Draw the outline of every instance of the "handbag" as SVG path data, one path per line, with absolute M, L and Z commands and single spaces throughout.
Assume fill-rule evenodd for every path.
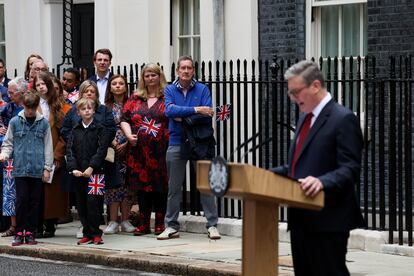
M 112 147 L 108 147 L 107 154 L 105 158 L 105 160 L 109 162 L 114 163 L 115 159 L 115 151 Z

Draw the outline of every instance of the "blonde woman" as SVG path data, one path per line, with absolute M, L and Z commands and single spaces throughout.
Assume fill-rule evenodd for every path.
M 151 63 L 146 65 L 142 69 L 137 91 L 125 104 L 121 121 L 121 127 L 127 137 L 129 144 L 127 152 L 127 181 L 130 185 L 131 189 L 137 191 L 138 199 L 138 203 L 140 210 L 140 221 L 138 227 L 134 230 L 134 235 L 141 235 L 151 233 L 150 226 L 150 220 L 151 212 L 155 211 L 155 225 L 154 233 L 158 235 L 164 231 L 164 220 L 166 208 L 168 183 L 166 164 L 166 152 L 168 145 L 168 120 L 165 114 L 165 110 L 163 90 L 167 83 L 164 74 L 159 66 Z

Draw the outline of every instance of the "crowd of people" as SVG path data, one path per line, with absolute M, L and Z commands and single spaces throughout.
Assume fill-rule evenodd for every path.
M 3 172 L 1 182 L 1 216 L 0 223 L 1 237 L 14 237 L 11 245 L 36 244 L 38 238 L 46 238 L 58 235 L 57 225 L 69 217 L 74 201 L 81 225 L 77 244 L 103 244 L 103 235 L 125 232 L 138 236 L 153 233 L 161 240 L 178 237 L 179 225 L 177 221 L 181 202 L 181 187 L 188 157 L 180 153 L 180 145 L 184 143 L 182 122 L 185 116 L 199 115 L 208 118 L 211 126 L 213 111 L 210 92 L 207 87 L 194 79 L 193 60 L 188 56 L 180 57 L 177 64 L 177 80 L 169 86 L 160 66 L 152 63 L 147 64 L 142 68 L 136 91 L 128 91 L 129 86 L 124 75 L 115 75 L 109 70 L 113 56 L 109 49 L 98 49 L 93 58 L 96 74 L 81 83 L 80 72 L 77 68 L 66 68 L 61 80 L 50 72 L 47 64 L 40 55 L 32 54 L 27 59 L 24 76 L 7 79 L 5 62 L 0 59 L 0 137 L 1 147 L 0 160 Z M 210 239 L 217 239 L 221 237 L 216 227 L 218 218 L 215 198 L 202 196 L 202 202 L 207 221 L 207 232 Z M 131 220 L 131 207 L 138 205 L 138 219 Z M 155 213 L 154 226 L 150 225 L 152 211 Z M 207 159 L 212 157 L 205 155 L 198 159 Z M 106 205 L 106 223 L 103 217 Z

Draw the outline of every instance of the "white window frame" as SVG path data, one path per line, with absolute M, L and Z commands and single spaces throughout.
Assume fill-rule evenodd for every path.
M 321 56 L 321 21 L 316 21 L 312 22 L 312 9 L 314 12 L 313 17 L 320 17 L 320 10 L 318 7 L 339 5 L 340 6 L 351 4 L 360 4 L 367 3 L 367 0 L 328 0 L 324 1 L 318 0 L 306 0 L 306 39 L 305 46 L 306 58 L 309 59 L 313 57 L 318 58 Z M 362 57 L 364 56 L 364 38 L 365 40 L 363 29 L 364 28 L 363 24 L 360 24 L 360 34 L 361 34 L 359 55 Z M 338 45 L 342 45 L 342 26 L 343 25 L 339 24 L 338 29 L 339 37 Z M 338 50 L 338 57 L 342 57 L 341 47 Z M 363 15 L 364 14 L 360 13 L 360 21 L 363 21 Z M 339 12 L 339 16 L 343 16 L 341 12 Z M 342 20 L 339 20 L 341 24 Z
M 195 34 L 194 31 L 194 1 L 202 1 L 200 0 L 175 0 L 173 7 L 173 18 L 175 19 L 173 23 L 173 32 L 174 36 L 173 41 L 174 53 L 173 51 L 174 60 L 177 60 L 180 55 L 181 55 L 180 50 L 180 44 L 182 39 L 190 39 L 190 53 L 186 53 L 186 55 L 191 55 L 194 59 L 198 58 L 194 56 L 195 50 L 194 40 L 198 38 L 200 40 L 198 52 L 200 53 L 200 60 L 201 58 L 201 33 Z M 189 33 L 191 34 L 180 35 L 180 22 L 181 18 L 180 3 L 182 1 L 187 1 L 190 5 L 190 11 Z M 198 18 L 200 21 L 200 14 Z M 200 32 L 201 27 L 198 31 Z
M 5 32 L 4 34 L 4 40 L 0 40 L 0 47 L 4 47 L 4 56 L 2 57 L 0 57 L 6 61 L 6 41 Z M 4 1 L 0 1 L 0 6 L 2 6 L 3 8 L 3 14 L 4 16 Z M 5 27 L 5 19 L 3 16 L 2 20 L 3 20 L 3 24 Z M 4 32 L 6 31 L 4 28 Z

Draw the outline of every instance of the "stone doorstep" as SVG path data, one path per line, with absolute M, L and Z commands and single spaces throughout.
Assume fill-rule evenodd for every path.
M 371 252 L 382 253 L 414 257 L 414 247 L 406 245 L 398 245 L 398 243 L 392 244 L 388 244 L 388 231 L 380 231 L 360 229 L 356 229 L 351 231 L 348 243 L 348 249 L 356 249 Z M 200 216 L 186 215 L 182 215 L 178 218 L 181 225 L 181 230 L 186 232 L 201 233 L 207 232 L 205 227 L 206 223 L 205 217 Z M 223 218 L 219 218 L 219 220 L 217 228 L 221 234 L 230 236 L 241 237 L 242 235 L 242 220 L 238 219 Z M 288 231 L 287 233 L 287 223 L 279 223 L 279 241 L 290 243 L 290 236 Z

